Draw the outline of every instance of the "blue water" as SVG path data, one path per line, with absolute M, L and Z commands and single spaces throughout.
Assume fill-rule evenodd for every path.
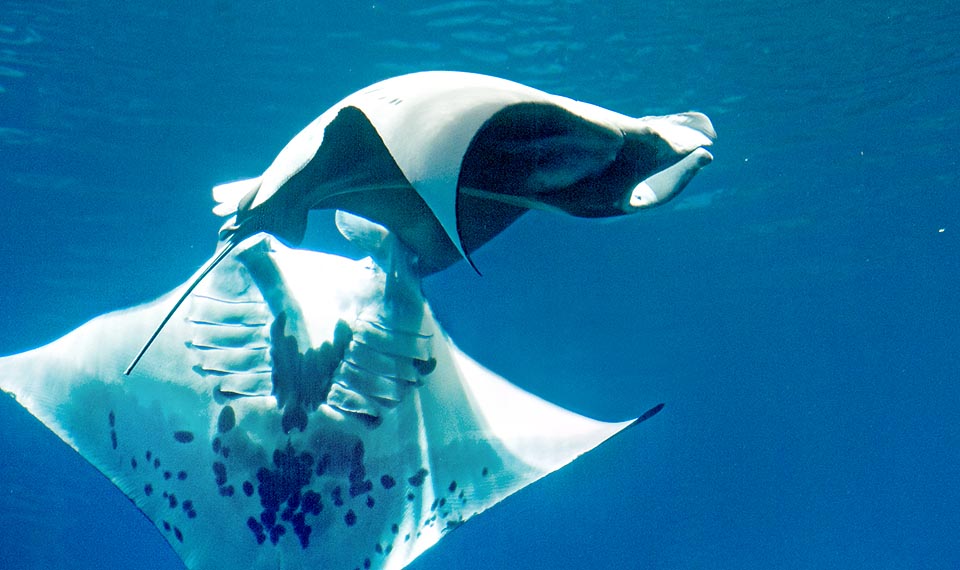
M 474 256 L 483 278 L 461 265 L 427 280 L 427 295 L 454 340 L 481 362 L 533 392 L 585 414 L 609 420 L 629 418 L 662 401 L 664 412 L 470 522 L 415 562 L 412 569 L 708 568 L 960 568 L 960 170 L 959 166 L 960 7 L 955 2 L 799 0 L 604 2 L 545 0 L 426 2 L 266 2 L 207 0 L 152 9 L 144 2 L 1 0 L 0 11 L 0 354 L 20 352 L 52 340 L 97 314 L 147 301 L 180 283 L 212 253 L 219 221 L 209 212 L 213 184 L 260 173 L 292 135 L 345 94 L 390 75 L 426 69 L 456 69 L 497 75 L 638 116 L 697 109 L 711 116 L 719 134 L 714 161 L 674 203 L 634 218 L 603 222 L 531 214 Z M 15 569 L 181 568 L 159 533 L 110 483 L 12 402 L 0 398 L 0 567 Z

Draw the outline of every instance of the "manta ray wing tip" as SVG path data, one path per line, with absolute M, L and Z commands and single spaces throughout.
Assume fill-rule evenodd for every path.
M 660 403 L 655 406 L 644 413 L 633 422 L 629 427 L 632 427 L 645 421 L 651 418 L 660 412 L 664 407 L 666 403 Z

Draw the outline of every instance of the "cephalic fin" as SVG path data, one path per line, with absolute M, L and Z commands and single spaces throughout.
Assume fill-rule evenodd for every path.
M 192 279 L 188 282 L 189 284 L 182 294 L 177 300 L 155 330 L 151 336 L 145 343 L 125 371 L 124 374 L 129 376 L 165 326 L 169 321 L 177 310 L 193 291 L 209 273 L 219 265 L 236 247 L 239 243 L 239 241 L 230 240 L 225 242 L 224 246 L 203 266 L 198 271 Z
M 212 191 L 214 199 L 217 203 L 213 210 L 214 214 L 223 217 L 238 213 L 239 205 L 244 199 L 248 195 L 252 192 L 259 190 L 263 176 L 259 177 L 221 184 L 214 187 Z

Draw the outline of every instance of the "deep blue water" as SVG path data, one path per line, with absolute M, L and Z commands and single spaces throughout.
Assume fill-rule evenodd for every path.
M 454 69 L 493 74 L 637 116 L 697 109 L 711 116 L 719 134 L 714 161 L 675 202 L 637 217 L 604 222 L 530 214 L 474 256 L 483 278 L 461 265 L 429 279 L 426 293 L 449 333 L 468 354 L 527 389 L 587 415 L 611 420 L 629 418 L 662 401 L 663 413 L 471 521 L 418 560 L 412 568 L 960 568 L 960 204 L 958 170 L 960 107 L 960 7 L 952 1 L 622 1 L 294 2 L 203 0 L 157 9 L 140 2 L 2 0 L 0 7 L 0 355 L 48 343 L 97 314 L 147 301 L 181 283 L 212 251 L 219 222 L 210 212 L 212 185 L 260 173 L 290 137 L 343 95 L 390 75 L 426 69 Z M 104 478 L 11 401 L 0 399 L 0 565 L 7 569 L 178 569 L 180 564 L 155 528 Z

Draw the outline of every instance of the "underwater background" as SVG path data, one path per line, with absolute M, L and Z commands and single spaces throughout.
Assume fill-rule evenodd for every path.
M 576 0 L 295 2 L 205 0 L 166 3 L 52 0 L 0 1 L 0 355 L 20 352 L 50 342 L 96 315 L 148 301 L 182 283 L 212 253 L 220 221 L 210 213 L 212 185 L 259 174 L 293 135 L 341 97 L 388 76 L 429 69 L 463 70 L 495 75 L 637 116 L 695 110 L 709 114 L 718 132 L 713 161 L 675 201 L 637 216 L 602 222 L 531 213 L 473 256 L 482 278 L 462 263 L 425 281 L 426 295 L 454 341 L 477 360 L 526 389 L 590 417 L 623 421 L 663 401 L 664 411 L 458 529 L 410 566 L 415 570 L 515 568 L 959 568 L 960 564 L 960 176 L 960 4 L 946 0 L 580 1 Z M 159 532 L 111 483 L 8 398 L 0 398 L 0 566 L 6 569 L 182 569 Z

